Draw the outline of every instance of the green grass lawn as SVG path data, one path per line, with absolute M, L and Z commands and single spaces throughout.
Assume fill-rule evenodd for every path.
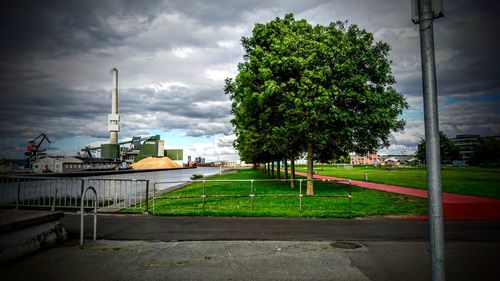
M 500 198 L 500 169 L 490 168 L 469 167 L 463 168 L 447 168 L 442 168 L 442 184 L 444 192 L 472 195 L 496 198 Z M 426 172 L 425 168 L 411 169 L 413 168 L 399 168 L 392 170 L 388 170 L 384 168 L 375 168 L 371 166 L 355 166 L 351 169 L 345 169 L 341 167 L 316 165 L 314 169 L 321 175 L 331 176 L 351 179 L 356 180 L 364 180 L 364 173 L 368 174 L 368 181 L 422 189 L 426 189 L 427 183 Z M 297 166 L 296 170 L 302 172 L 306 172 L 306 166 Z
M 410 214 L 427 214 L 427 201 L 424 199 L 355 187 L 352 187 L 352 212 L 349 212 L 349 201 L 346 196 L 349 190 L 347 185 L 324 182 L 315 182 L 315 196 L 303 196 L 302 211 L 299 210 L 299 188 L 291 189 L 290 183 L 278 182 L 254 182 L 254 191 L 253 208 L 249 197 L 232 198 L 209 197 L 216 195 L 235 195 L 248 196 L 250 192 L 250 182 L 216 182 L 207 182 L 205 187 L 206 201 L 204 210 L 202 202 L 203 185 L 199 183 L 192 184 L 178 190 L 164 194 L 155 201 L 155 215 L 178 216 L 221 216 L 270 217 L 330 217 L 341 218 L 391 215 Z M 209 179 L 268 179 L 265 176 L 254 170 L 239 170 L 235 173 L 214 176 Z M 295 195 L 292 197 L 274 197 L 273 194 L 288 195 Z M 173 199 L 181 196 L 195 196 L 196 198 Z M 321 196 L 345 196 L 343 197 L 319 197 Z M 124 212 L 134 212 L 130 208 Z M 150 202 L 150 212 L 152 212 L 152 203 Z M 302 191 L 305 193 L 305 183 Z

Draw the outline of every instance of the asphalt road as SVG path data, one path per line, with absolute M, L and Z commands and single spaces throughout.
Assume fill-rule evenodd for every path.
M 98 222 L 97 231 L 98 239 L 119 240 L 183 241 L 238 240 L 281 241 L 325 241 L 329 240 L 360 241 L 428 241 L 428 221 L 418 221 L 391 219 L 358 219 L 350 220 L 328 219 L 302 219 L 268 218 L 204 217 L 167 217 L 145 216 L 115 215 L 98 215 Z M 445 237 L 447 241 L 500 242 L 500 221 L 487 222 L 473 221 L 468 222 L 450 221 L 445 223 Z M 61 220 L 71 238 L 78 238 L 80 229 L 80 216 L 67 214 Z M 86 216 L 85 231 L 87 237 L 91 237 L 93 223 L 91 216 Z

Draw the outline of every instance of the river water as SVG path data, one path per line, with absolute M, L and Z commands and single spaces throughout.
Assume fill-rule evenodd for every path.
M 168 183 L 158 184 L 156 189 L 160 190 L 167 189 L 180 184 L 184 181 L 189 181 L 191 176 L 194 174 L 201 174 L 204 176 L 208 176 L 217 174 L 221 171 L 219 167 L 198 167 L 194 169 L 188 169 L 172 170 L 152 172 L 138 173 L 121 174 L 109 175 L 101 176 L 89 177 L 89 179 L 133 179 L 150 180 L 150 186 L 152 186 L 156 183 L 165 182 L 170 182 Z M 222 168 L 222 171 L 226 170 L 226 168 Z
M 159 191 L 161 190 L 165 191 L 173 187 L 188 182 L 193 174 L 200 174 L 204 176 L 215 175 L 226 169 L 217 167 L 199 167 L 194 169 L 186 169 L 136 173 L 130 173 L 109 175 L 86 177 L 83 180 L 78 178 L 24 178 L 19 180 L 11 179 L 0 180 L 0 206 L 7 206 L 42 207 L 50 207 L 54 205 L 57 207 L 78 207 L 80 203 L 81 193 L 85 188 L 90 187 L 94 188 L 99 198 L 99 206 L 112 205 L 125 208 L 136 205 L 144 201 L 146 195 L 147 183 L 145 180 L 149 180 L 149 193 L 153 190 Z M 85 198 L 93 198 L 90 192 Z M 132 179 L 137 181 L 129 181 Z

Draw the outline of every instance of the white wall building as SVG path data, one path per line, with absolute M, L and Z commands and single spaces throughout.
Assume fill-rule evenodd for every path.
M 33 162 L 32 166 L 35 173 L 45 173 L 50 172 L 54 173 L 77 172 L 83 170 L 83 161 L 79 159 L 71 157 L 52 156 L 48 156 Z

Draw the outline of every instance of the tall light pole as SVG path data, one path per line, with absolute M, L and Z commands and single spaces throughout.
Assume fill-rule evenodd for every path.
M 429 200 L 430 247 L 432 280 L 437 281 L 445 281 L 445 252 L 444 231 L 442 198 L 440 156 L 440 146 L 437 97 L 436 76 L 434 48 L 433 25 L 433 18 L 443 17 L 442 8 L 442 0 L 417 0 L 412 0 L 412 20 L 415 24 L 419 23 L 420 38 L 424 108 L 425 132 L 427 173 Z

